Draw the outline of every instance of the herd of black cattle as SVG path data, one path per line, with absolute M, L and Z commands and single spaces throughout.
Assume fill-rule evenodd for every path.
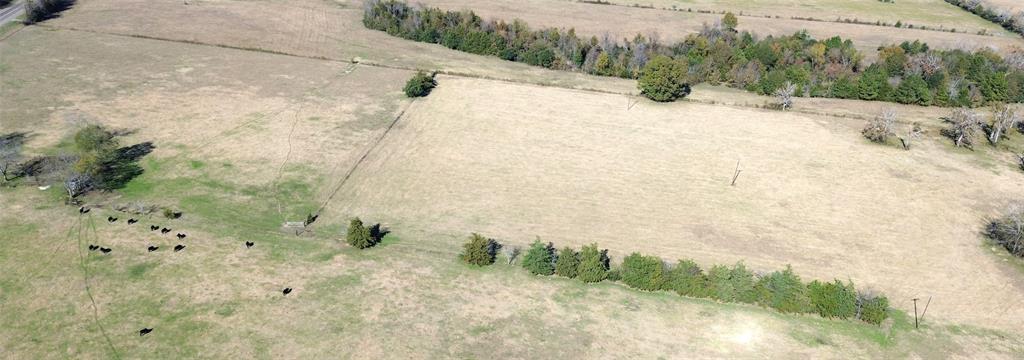
M 109 254 L 113 251 L 111 248 L 99 246 L 91 243 L 88 247 L 88 251 L 99 251 L 105 255 Z M 163 235 L 170 233 L 172 229 L 156 225 L 150 225 L 150 231 L 155 231 L 159 230 Z M 152 332 L 154 328 L 144 328 L 139 331 L 139 336 L 144 336 Z M 178 244 L 173 249 L 174 252 L 179 252 L 185 249 L 185 244 Z M 293 288 L 287 287 L 282 290 L 282 294 L 286 296 L 292 292 Z M 90 213 L 91 209 L 83 206 L 79 210 L 80 214 Z M 119 219 L 115 217 L 108 216 L 107 223 L 116 223 Z M 158 250 L 160 246 L 151 246 L 147 247 L 147 252 L 153 252 Z M 177 233 L 176 236 L 179 241 L 183 240 L 188 236 L 183 233 Z M 138 222 L 138 219 L 131 218 L 126 221 L 128 225 L 132 225 Z M 245 245 L 247 249 L 252 247 L 256 244 L 251 241 L 246 241 Z

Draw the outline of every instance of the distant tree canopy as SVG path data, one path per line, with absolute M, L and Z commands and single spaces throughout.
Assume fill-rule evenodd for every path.
M 837 37 L 817 41 L 803 31 L 791 35 L 759 37 L 751 32 L 737 30 L 738 18 L 727 13 L 719 25 L 707 26 L 701 31 L 673 44 L 661 43 L 655 38 L 638 35 L 631 39 L 620 39 L 577 36 L 573 29 L 546 28 L 534 30 L 521 21 L 484 20 L 470 11 L 445 11 L 437 8 L 415 7 L 393 0 L 369 0 L 365 3 L 364 26 L 416 41 L 442 44 L 453 49 L 551 68 L 599 75 L 642 79 L 641 90 L 657 101 L 667 101 L 680 93 L 675 86 L 650 87 L 651 84 L 678 84 L 676 74 L 681 68 L 689 85 L 699 83 L 724 84 L 770 96 L 787 83 L 795 85 L 795 96 L 857 99 L 955 107 L 975 107 L 995 102 L 1024 102 L 1024 52 L 1016 51 L 1005 59 L 991 50 L 937 50 L 917 41 L 879 47 L 877 62 L 864 64 L 863 57 L 851 41 Z M 671 77 L 658 76 L 644 80 L 644 75 L 665 74 L 667 70 Z M 674 60 L 676 65 L 669 65 L 658 57 Z M 658 71 L 644 71 L 647 66 L 658 66 Z

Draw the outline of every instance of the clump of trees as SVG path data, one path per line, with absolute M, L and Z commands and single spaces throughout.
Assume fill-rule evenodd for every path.
M 410 98 L 427 96 L 437 84 L 434 73 L 428 74 L 422 71 L 418 71 L 413 77 L 408 80 L 404 88 L 404 93 Z
M 731 14 L 676 43 L 662 43 L 656 35 L 637 35 L 630 39 L 615 39 L 610 36 L 579 37 L 573 29 L 532 29 L 523 21 L 484 20 L 471 11 L 446 11 L 436 8 L 409 5 L 396 0 L 368 0 L 365 4 L 363 22 L 366 27 L 411 40 L 440 44 L 453 49 L 560 70 L 577 71 L 597 75 L 639 79 L 647 75 L 640 90 L 655 100 L 664 101 L 682 96 L 677 68 L 685 70 L 685 83 L 691 85 L 703 82 L 726 85 L 766 95 L 788 95 L 781 107 L 788 108 L 794 97 L 821 97 L 896 102 L 926 106 L 973 107 L 1002 102 L 1024 102 L 1024 51 L 1015 52 L 1005 58 L 989 49 L 973 51 L 932 49 L 925 43 L 915 41 L 878 47 L 877 62 L 866 64 L 851 40 L 836 37 L 820 40 L 812 38 L 804 31 L 784 36 L 758 36 L 750 32 L 737 30 L 738 20 Z M 659 71 L 646 71 L 647 66 L 657 66 Z M 675 62 L 662 61 L 662 56 Z
M 71 7 L 76 2 L 73 0 L 26 0 L 24 4 L 25 8 L 25 24 L 31 24 L 36 23 L 56 17 L 61 12 Z
M 852 318 L 878 325 L 889 317 L 889 303 L 886 297 L 870 292 L 858 292 L 852 283 L 835 280 L 831 282 L 814 281 L 806 283 L 788 266 L 784 270 L 763 274 L 756 274 L 740 262 L 731 266 L 715 265 L 706 273 L 692 260 L 680 260 L 672 266 L 658 257 L 634 253 L 626 257 L 617 268 L 611 268 L 607 250 L 600 250 L 596 244 L 586 245 L 578 252 L 569 246 L 557 251 L 552 243 L 543 243 L 539 239 L 532 244 L 524 257 L 522 266 L 535 275 L 555 275 L 591 283 L 607 280 L 618 281 L 631 288 L 647 291 L 672 291 L 682 296 L 713 299 L 717 301 L 754 304 L 786 313 L 816 313 L 823 317 L 846 319 Z M 468 253 L 470 248 L 483 254 L 488 247 L 486 238 L 474 237 L 464 253 Z
M 494 263 L 497 251 L 500 246 L 495 240 L 488 238 L 474 232 L 470 237 L 468 242 L 463 245 L 463 251 L 460 255 L 460 259 L 467 264 L 478 266 L 487 266 Z
M 1002 103 L 993 105 L 991 119 L 986 128 L 990 144 L 995 145 L 1002 139 L 1006 137 L 1007 132 L 1017 127 L 1020 123 L 1020 117 L 1014 109 Z
M 976 112 L 970 109 L 964 108 L 958 108 L 953 110 L 949 116 L 944 120 L 950 125 L 942 132 L 948 137 L 954 141 L 955 146 L 960 147 L 964 146 L 968 147 L 972 147 L 977 136 L 981 131 L 982 122 Z
M 369 226 L 365 226 L 361 218 L 355 217 L 350 222 L 346 235 L 346 243 L 351 246 L 358 249 L 364 249 L 372 247 L 380 243 L 385 235 L 386 231 L 381 230 L 380 223 Z
M 1017 204 L 1010 207 L 1002 217 L 994 219 L 987 225 L 985 233 L 991 240 L 1007 249 L 1012 255 L 1024 257 L 1024 205 Z

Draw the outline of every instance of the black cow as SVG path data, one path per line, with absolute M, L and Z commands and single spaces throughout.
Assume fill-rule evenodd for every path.
M 99 248 L 99 249 L 102 253 L 107 254 L 109 254 L 112 250 L 113 249 L 102 247 Z
M 162 234 L 166 234 L 170 232 L 172 230 L 168 228 L 163 228 L 160 230 Z
M 174 246 L 174 252 L 178 252 L 183 250 L 186 246 L 181 244 Z
M 152 252 L 157 250 L 160 248 L 157 246 L 150 246 L 146 249 L 148 249 L 148 252 Z
M 99 246 L 97 245 L 90 244 L 88 247 L 88 248 L 90 251 L 94 251 L 99 249 Z
M 130 219 L 126 222 L 130 225 L 135 223 L 139 221 L 137 220 L 132 218 Z
M 179 240 L 181 240 L 185 238 L 186 236 L 185 234 L 179 233 L 176 235 Z
M 155 225 L 151 225 L 150 228 L 151 231 L 156 231 L 160 229 L 160 227 Z
M 89 212 L 91 209 L 84 206 L 81 206 L 79 210 L 80 214 L 84 214 Z
M 286 288 L 282 290 L 283 295 L 287 295 L 291 293 L 292 292 L 292 288 Z
M 146 335 L 152 332 L 154 330 L 151 328 L 144 328 L 139 331 L 139 335 L 142 336 Z
M 248 241 L 247 242 L 246 240 L 245 245 L 247 248 L 252 248 L 250 247 L 254 246 L 254 242 Z
M 115 222 L 119 219 L 118 218 L 114 217 L 109 217 L 108 215 L 107 221 L 111 223 Z

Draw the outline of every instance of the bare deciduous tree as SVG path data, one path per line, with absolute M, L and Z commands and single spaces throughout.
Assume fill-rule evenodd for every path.
M 1017 155 L 1020 169 L 1023 170 L 1024 170 L 1024 153 L 1022 153 Z
M 911 144 L 915 142 L 923 136 L 924 132 L 919 122 L 914 122 L 904 135 L 899 137 L 904 150 L 910 150 Z
M 13 176 L 12 171 L 21 160 L 22 156 L 21 151 L 27 134 L 22 132 L 16 132 L 0 135 L 0 175 L 2 175 L 4 181 L 8 181 L 17 176 Z
M 782 86 L 773 93 L 776 99 L 776 104 L 783 110 L 787 110 L 791 108 L 793 104 L 793 98 L 796 94 L 797 86 L 788 81 Z
M 1010 207 L 1006 214 L 1002 217 L 991 221 L 986 228 L 986 235 L 995 242 L 1003 246 L 1014 255 L 1020 256 L 1024 256 L 1024 205 L 1020 204 L 1015 204 Z
M 509 265 L 514 264 L 521 252 L 520 247 L 516 246 L 509 246 L 505 248 L 506 256 Z
M 988 128 L 989 132 L 988 137 L 989 142 L 994 145 L 1004 136 L 1007 131 L 1015 127 L 1020 121 L 1019 115 L 1011 108 L 1004 104 L 996 104 L 992 110 L 992 118 Z
M 877 143 L 885 143 L 889 137 L 895 134 L 895 125 L 897 116 L 897 112 L 892 108 L 883 108 L 877 116 L 868 122 L 862 130 L 862 134 L 868 139 Z
M 944 133 L 952 139 L 957 147 L 966 146 L 971 147 L 976 136 L 981 130 L 981 122 L 978 115 L 972 110 L 965 108 L 954 109 L 946 121 L 950 123 L 950 127 L 944 130 Z

